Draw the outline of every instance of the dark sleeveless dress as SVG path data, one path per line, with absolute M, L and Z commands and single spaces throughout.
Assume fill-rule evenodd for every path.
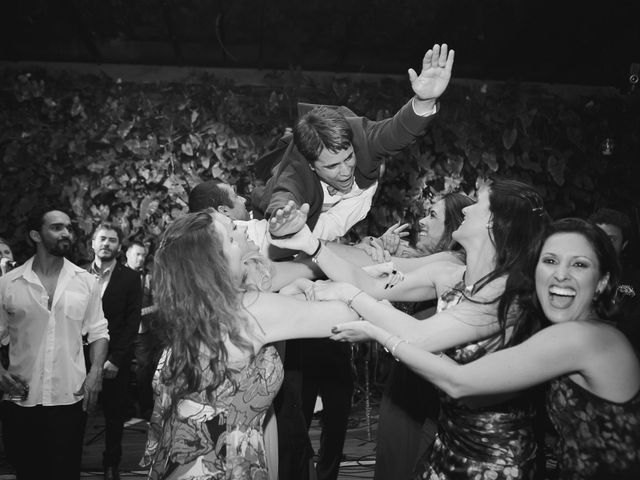
M 535 471 L 536 442 L 533 430 L 533 421 L 535 413 L 531 396 L 524 393 L 502 403 L 478 408 L 472 408 L 440 391 L 441 410 L 438 425 L 438 431 L 435 442 L 419 462 L 415 474 L 415 479 L 438 480 L 460 479 L 487 480 L 516 480 L 533 478 Z M 460 364 L 466 364 L 501 348 L 500 337 L 495 336 L 451 349 L 445 353 Z M 439 312 L 460 302 L 464 285 L 460 284 L 454 289 L 444 294 L 439 305 Z
M 611 402 L 595 395 L 574 382 L 566 375 L 551 381 L 547 394 L 547 412 L 559 436 L 557 444 L 559 479 L 640 479 L 640 391 L 630 400 L 624 403 Z

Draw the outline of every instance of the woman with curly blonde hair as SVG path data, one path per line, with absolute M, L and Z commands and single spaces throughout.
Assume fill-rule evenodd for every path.
M 336 319 L 353 320 L 358 316 L 341 302 L 309 302 L 248 287 L 247 264 L 268 275 L 268 266 L 260 263 L 255 244 L 247 239 L 245 229 L 223 215 L 213 212 L 199 212 L 179 218 L 164 233 L 155 258 L 154 281 L 160 316 L 153 327 L 159 333 L 166 347 L 156 373 L 155 384 L 156 399 L 143 464 L 151 467 L 150 479 L 268 478 L 262 428 L 264 416 L 280 386 L 283 374 L 280 358 L 271 343 L 290 338 L 327 337 Z

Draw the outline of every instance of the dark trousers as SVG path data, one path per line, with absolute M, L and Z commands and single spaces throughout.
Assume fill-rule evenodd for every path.
M 433 385 L 413 372 L 403 364 L 394 362 L 380 405 L 376 444 L 376 459 L 374 480 L 405 480 L 409 479 L 417 462 L 434 440 L 437 429 L 437 422 L 439 401 L 436 389 Z
M 312 339 L 302 341 L 304 345 L 302 349 L 302 393 L 303 411 L 308 429 L 312 420 L 316 397 L 320 396 L 323 404 L 320 445 L 316 467 L 317 480 L 337 480 L 351 407 L 351 399 L 353 392 L 353 377 L 351 365 L 351 348 L 349 344 L 335 342 L 328 339 Z
M 312 456 L 312 450 L 308 433 L 308 429 L 302 407 L 302 373 L 300 369 L 300 340 L 288 340 L 286 344 L 286 350 L 284 358 L 285 369 L 283 383 L 279 392 L 274 400 L 274 407 L 277 419 L 278 437 L 278 480 L 310 480 L 310 464 Z
M 70 480 L 80 479 L 84 417 L 81 401 L 71 405 L 22 407 L 10 402 L 3 402 L 2 409 L 4 442 L 8 459 L 16 470 L 17 480 L 39 480 L 51 478 Z
M 159 356 L 159 349 L 156 344 L 157 342 L 151 332 L 151 330 L 146 332 L 137 334 L 134 344 L 134 353 L 136 360 L 136 391 L 141 417 L 147 420 L 149 420 L 152 413 L 154 404 L 152 383 Z
M 130 373 L 129 361 L 125 363 L 114 379 L 103 379 L 101 399 L 105 420 L 105 450 L 103 454 L 103 466 L 119 466 L 122 455 L 122 441 L 124 425 L 127 416 L 128 396 L 128 384 Z

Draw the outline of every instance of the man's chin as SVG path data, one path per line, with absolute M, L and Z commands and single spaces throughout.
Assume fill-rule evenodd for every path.
M 60 248 L 56 247 L 49 250 L 48 253 L 53 256 L 58 257 L 65 257 L 70 253 L 71 249 L 70 247 L 68 248 Z

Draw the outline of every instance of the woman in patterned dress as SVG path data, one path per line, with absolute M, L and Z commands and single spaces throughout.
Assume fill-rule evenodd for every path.
M 453 239 L 462 245 L 466 253 L 466 264 L 462 265 L 446 260 L 440 261 L 446 253 L 435 254 L 425 259 L 403 259 L 405 263 L 420 262 L 420 266 L 400 277 L 396 275 L 381 279 L 371 278 L 336 256 L 329 246 L 321 246 L 314 258 L 333 282 L 309 284 L 303 281 L 298 282 L 299 288 L 309 293 L 311 298 L 342 300 L 372 323 L 431 352 L 444 352 L 457 362 L 466 363 L 490 353 L 516 344 L 529 337 L 538 328 L 534 323 L 518 321 L 517 307 L 505 311 L 502 300 L 508 276 L 528 259 L 547 222 L 541 197 L 531 186 L 516 181 L 500 180 L 479 187 L 477 203 L 463 209 L 465 219 L 453 235 Z M 418 477 L 448 479 L 524 479 L 533 477 L 535 466 L 536 443 L 533 426 L 535 412 L 532 395 L 528 392 L 514 392 L 504 395 L 488 395 L 472 399 L 454 399 L 441 392 L 441 408 L 436 439 L 418 472 Z M 423 321 L 418 321 L 387 304 L 379 303 L 379 299 L 394 301 L 421 301 L 439 298 L 439 313 Z M 308 253 L 318 250 L 318 241 L 305 228 L 288 240 L 278 242 L 278 246 L 300 249 Z
M 154 283 L 160 316 L 154 326 L 167 347 L 159 364 L 154 382 L 156 397 L 146 448 L 142 463 L 150 468 L 149 479 L 239 479 L 264 480 L 268 478 L 262 428 L 263 418 L 281 384 L 283 372 L 280 358 L 271 343 L 284 339 L 328 336 L 336 318 L 355 319 L 356 315 L 340 302 L 309 302 L 282 295 L 242 288 L 248 270 L 255 271 L 261 264 L 255 244 L 246 238 L 246 229 L 224 216 L 213 211 L 190 214 L 175 220 L 163 235 L 155 258 Z
M 608 237 L 596 226 L 579 219 L 564 219 L 553 223 L 548 230 L 536 263 L 520 278 L 523 283 L 517 299 L 526 308 L 522 310 L 524 316 L 543 316 L 551 324 L 519 345 L 489 355 L 465 365 L 459 365 L 404 342 L 380 328 L 364 322 L 356 322 L 338 327 L 342 336 L 365 335 L 391 347 L 397 358 L 455 398 L 518 391 L 540 383 L 550 381 L 547 393 L 547 408 L 549 416 L 559 436 L 557 448 L 559 479 L 640 479 L 640 363 L 626 337 L 607 320 L 614 311 L 619 271 L 617 256 Z

